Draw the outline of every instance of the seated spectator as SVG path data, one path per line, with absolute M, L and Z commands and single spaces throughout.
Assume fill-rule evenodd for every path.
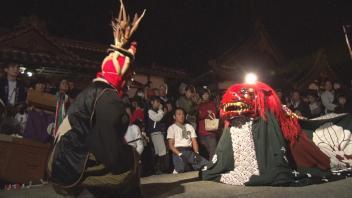
M 320 99 L 315 92 L 316 91 L 309 91 L 307 95 L 307 96 L 309 103 L 309 107 L 310 113 L 309 118 L 313 118 L 318 117 L 322 114 L 322 107 L 319 99 Z
M 80 90 L 75 87 L 75 83 L 72 81 L 67 82 L 69 83 L 69 86 L 68 95 L 71 99 L 75 99 L 78 95 L 80 92 Z
M 146 101 L 146 96 L 143 89 L 137 89 L 135 96 L 133 98 L 135 101 L 140 102 L 141 106 L 142 109 L 143 107 L 143 109 L 147 107 L 148 105 Z
M 335 93 L 341 92 L 342 91 L 342 87 L 340 83 L 338 82 L 334 82 L 333 85 L 333 89 Z
M 187 86 L 185 83 L 181 83 L 179 86 L 178 91 L 179 91 L 179 95 L 181 96 L 185 94 L 185 90 Z
M 161 85 L 159 89 L 159 95 L 161 100 L 163 104 L 166 104 L 169 100 L 169 98 L 167 96 L 167 85 L 165 84 L 163 85 Z
M 168 128 L 167 134 L 167 138 L 169 143 L 169 147 L 173 154 L 174 173 L 179 173 L 186 172 L 192 169 L 188 166 L 192 166 L 193 170 L 200 170 L 204 166 L 208 164 L 208 161 L 199 155 L 199 149 L 198 144 L 196 140 L 197 136 L 193 127 L 189 124 L 185 124 L 185 111 L 181 108 L 176 108 L 174 116 L 175 123 Z
M 44 110 L 34 106 L 30 106 L 28 109 L 28 118 L 24 132 L 24 137 L 27 138 L 36 140 L 44 143 L 49 142 L 52 140 L 52 136 L 53 128 L 55 120 L 54 113 L 46 110 Z M 34 88 L 34 90 L 41 93 L 44 93 L 45 91 L 46 82 L 43 80 L 39 80 L 35 83 Z
M 133 112 L 131 116 L 131 123 L 133 123 L 137 120 L 142 120 L 140 121 L 144 122 L 144 111 L 142 103 L 140 100 L 137 100 L 133 99 L 131 103 L 133 110 Z
M 197 104 L 195 100 L 196 91 L 194 87 L 192 86 L 187 86 L 185 89 L 185 94 L 180 97 L 176 102 L 176 106 L 180 108 L 184 109 L 184 110 L 186 114 L 186 121 L 192 125 L 194 129 L 198 125 L 196 124 L 197 120 L 196 115 L 197 117 Z
M 143 139 L 141 131 L 144 130 L 144 125 L 142 121 L 137 119 L 130 125 L 129 126 L 126 133 L 124 137 L 125 137 L 126 143 L 135 148 L 139 155 L 141 155 L 144 149 L 144 146 Z
M 287 103 L 287 98 L 284 93 L 281 89 L 276 89 L 277 96 L 278 96 L 282 104 L 282 105 L 286 105 Z
M 25 88 L 23 84 L 18 78 L 20 73 L 19 66 L 18 64 L 14 63 L 6 63 L 5 66 L 4 70 L 6 73 L 5 79 L 0 80 L 0 98 L 6 106 L 7 108 L 7 115 L 13 117 L 15 116 L 17 112 L 25 106 L 25 103 L 27 94 Z
M 333 90 L 333 87 L 331 81 L 326 81 L 325 84 L 325 90 L 326 91 L 322 92 L 321 97 L 322 103 L 325 109 L 324 111 L 325 113 L 329 113 L 334 112 L 337 105 L 335 104 L 334 103 L 335 98 L 335 94 Z
M 165 114 L 162 121 L 164 125 L 165 129 L 166 129 L 174 123 L 174 117 L 173 119 L 174 112 L 174 108 L 171 101 L 169 101 L 165 103 L 164 110 Z M 172 156 L 172 152 L 168 152 L 167 154 L 168 162 L 166 165 L 167 168 L 168 166 L 168 172 L 172 172 L 173 170 Z M 167 134 L 167 130 L 165 130 L 165 134 L 164 135 L 165 139 L 165 143 L 167 142 L 167 138 L 166 140 Z
M 200 92 L 201 98 L 202 96 L 202 101 L 199 106 L 198 115 L 199 115 L 198 119 L 199 133 L 199 139 L 201 144 L 206 148 L 208 159 L 212 159 L 213 156 L 215 152 L 216 146 L 216 133 L 214 132 L 210 132 L 205 129 L 205 119 L 208 119 L 215 118 L 217 113 L 216 112 L 216 107 L 215 103 L 211 100 L 210 99 L 210 90 L 206 88 L 203 88 Z
M 319 90 L 319 88 L 318 83 L 319 85 L 318 81 L 315 81 L 311 82 L 308 86 L 308 90 L 314 91 L 318 92 Z
M 56 90 L 55 86 L 51 83 L 47 82 L 45 88 L 45 92 L 51 94 L 55 95 L 56 94 Z
M 349 107 L 347 101 L 348 103 L 346 95 L 342 94 L 339 94 L 337 97 L 337 102 L 338 102 L 336 107 L 335 109 L 335 113 L 349 113 L 350 111 Z
M 67 113 L 68 108 L 70 104 L 69 95 L 68 97 L 67 93 L 69 89 L 68 81 L 66 79 L 62 79 L 59 84 L 58 88 L 58 92 L 56 94 L 57 102 L 55 116 L 55 124 L 53 136 L 55 137 L 56 135 L 56 133 L 60 125 L 65 117 Z
M 144 92 L 145 100 L 150 101 L 155 95 L 155 93 L 153 89 L 147 86 L 147 87 L 144 88 Z
M 35 83 L 34 88 L 34 90 L 41 93 L 45 93 L 46 88 L 46 84 L 44 80 L 39 80 Z
M 157 96 L 159 97 L 160 95 L 159 89 L 157 88 L 153 88 L 153 90 L 154 94 L 152 95 Z
M 300 116 L 307 117 L 309 116 L 309 107 L 302 99 L 299 91 L 295 90 L 294 92 L 293 90 L 291 101 L 290 107 L 292 111 L 296 113 L 296 114 Z
M 155 166 L 156 174 L 160 174 L 168 168 L 164 166 L 167 164 L 167 155 L 166 146 L 165 144 L 163 132 L 165 131 L 164 125 L 162 122 L 165 113 L 164 112 L 159 97 L 154 96 L 151 100 L 151 107 L 148 111 L 147 124 L 147 131 L 150 135 L 154 148 L 156 160 L 155 161 Z
M 173 114 L 173 110 L 174 108 L 171 101 L 169 101 L 165 103 L 165 105 L 164 110 L 165 114 L 163 118 L 163 123 L 164 121 L 165 127 L 166 129 L 174 123 Z

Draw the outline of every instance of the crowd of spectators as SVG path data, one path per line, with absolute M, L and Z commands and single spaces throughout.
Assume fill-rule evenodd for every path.
M 310 84 L 305 90 L 298 90 L 284 91 L 280 89 L 276 90 L 281 100 L 282 104 L 288 106 L 291 110 L 297 114 L 306 118 L 314 118 L 329 113 L 352 113 L 352 109 L 351 98 L 352 90 L 338 82 L 333 83 L 330 79 L 322 82 L 315 81 Z
M 168 86 L 164 84 L 156 88 L 146 87 L 137 89 L 134 96 L 123 95 L 122 100 L 130 117 L 130 124 L 125 136 L 126 143 L 136 148 L 141 157 L 141 176 L 153 174 L 172 173 L 178 173 L 190 170 L 199 170 L 211 160 L 215 152 L 218 139 L 222 131 L 221 127 L 214 131 L 207 131 L 205 127 L 205 119 L 219 118 L 218 112 L 219 98 L 222 93 L 218 90 L 211 90 L 206 86 L 198 87 L 181 83 L 178 94 L 169 94 Z M 22 82 L 19 78 L 20 73 L 18 64 L 8 63 L 4 68 L 4 74 L 0 82 L 0 97 L 2 105 L 2 115 L 6 114 L 7 120 L 2 120 L 1 126 L 1 132 L 14 131 L 24 137 L 33 139 L 43 142 L 51 142 L 70 105 L 79 93 L 78 89 L 74 86 L 74 82 L 67 79 L 61 79 L 55 86 L 44 79 L 34 79 L 30 84 Z M 275 89 L 283 104 L 287 106 L 298 115 L 308 118 L 313 118 L 329 113 L 352 113 L 351 90 L 339 83 L 326 80 L 321 82 L 313 81 L 305 90 L 291 89 Z M 40 93 L 48 93 L 56 97 L 56 108 L 52 111 L 28 104 L 27 93 L 30 89 Z
M 0 80 L 0 99 L 1 111 L 0 113 L 2 118 L 0 125 L 0 132 L 6 134 L 16 134 L 43 142 L 51 142 L 60 124 L 66 115 L 67 110 L 70 104 L 78 94 L 79 90 L 74 86 L 74 82 L 68 79 L 64 78 L 54 81 L 43 78 L 22 78 L 19 65 L 15 63 L 4 63 L 2 78 Z M 49 104 L 47 107 L 39 106 L 32 104 L 28 96 L 33 91 L 37 93 L 37 96 L 45 94 L 49 96 L 49 97 L 45 99 L 54 98 L 52 107 L 51 109 Z

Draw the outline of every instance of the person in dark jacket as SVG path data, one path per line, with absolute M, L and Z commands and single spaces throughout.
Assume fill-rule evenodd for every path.
M 300 92 L 296 90 L 294 90 L 292 94 L 292 101 L 289 107 L 295 113 L 300 116 L 307 117 L 309 117 L 309 108 L 308 104 L 303 101 L 301 97 Z
M 120 32 L 127 36 L 127 30 L 120 26 L 119 23 L 127 23 L 128 27 L 136 28 L 137 21 L 130 25 L 126 20 L 120 17 L 113 21 L 115 40 L 115 45 L 113 45 L 110 53 L 103 61 L 102 66 L 102 70 L 97 76 L 93 83 L 80 93 L 68 109 L 67 115 L 59 127 L 52 153 L 49 158 L 48 167 L 48 174 L 52 181 L 54 188 L 58 193 L 66 195 L 78 195 L 83 188 L 87 189 L 97 197 L 141 197 L 139 182 L 138 166 L 139 162 L 138 155 L 134 148 L 126 143 L 124 138 L 129 122 L 129 117 L 126 112 L 121 96 L 123 95 L 124 86 L 131 76 L 132 72 L 130 66 L 136 52 L 137 43 L 132 42 L 128 50 L 122 48 L 127 41 L 125 37 L 121 37 Z M 122 2 L 120 12 L 125 12 Z M 138 20 L 140 20 L 143 15 Z
M 190 85 L 185 88 L 185 94 L 181 96 L 180 97 L 176 102 L 176 107 L 179 107 L 184 109 L 186 113 L 186 121 L 192 125 L 194 127 L 192 128 L 197 128 L 197 123 L 196 125 L 197 119 L 197 98 L 196 96 L 197 94 L 194 86 L 193 86 Z
M 25 88 L 22 83 L 18 78 L 19 74 L 20 74 L 19 65 L 15 63 L 6 63 L 4 69 L 6 73 L 6 78 L 0 80 L 0 98 L 7 107 L 7 108 L 12 110 L 14 111 L 9 111 L 9 116 L 13 116 L 17 113 L 19 109 L 23 108 L 25 104 L 27 94 Z
M 348 99 L 347 101 L 347 97 L 346 95 L 342 93 L 338 93 L 337 98 L 337 107 L 335 109 L 335 113 L 351 113 L 349 106 Z
M 151 138 L 152 142 L 154 146 L 155 158 L 156 158 L 155 163 L 155 168 L 156 174 L 160 174 L 168 168 L 164 166 L 166 162 L 166 155 L 167 153 L 165 141 L 164 134 L 166 130 L 165 128 L 165 124 L 163 122 L 163 118 L 166 112 L 163 111 L 163 107 L 160 100 L 159 96 L 155 96 L 151 98 L 151 107 L 148 111 L 147 122 L 147 131 L 149 134 Z

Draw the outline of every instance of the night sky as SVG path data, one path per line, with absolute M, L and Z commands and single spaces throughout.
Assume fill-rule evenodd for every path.
M 137 63 L 141 65 L 149 65 L 154 62 L 167 67 L 180 68 L 193 68 L 189 71 L 196 73 L 207 72 L 207 62 L 235 44 L 249 36 L 256 20 L 261 18 L 273 41 L 288 60 L 309 54 L 321 47 L 332 48 L 337 45 L 345 45 L 341 25 L 352 23 L 352 0 L 299 0 L 293 1 L 271 0 L 209 0 L 124 0 L 125 4 L 130 13 L 135 12 L 141 13 L 144 8 L 148 9 L 146 15 L 133 38 L 139 42 L 139 50 L 137 56 Z M 22 17 L 34 15 L 45 21 L 48 31 L 51 35 L 80 40 L 97 42 L 107 44 L 113 42 L 110 23 L 111 18 L 117 14 L 120 3 L 116 0 L 13 0 L 0 2 L 0 27 L 11 28 L 18 24 Z

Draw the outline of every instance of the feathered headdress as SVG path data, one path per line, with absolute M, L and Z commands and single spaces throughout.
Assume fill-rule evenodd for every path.
M 123 78 L 129 68 L 131 63 L 134 59 L 136 53 L 137 47 L 137 42 L 132 42 L 127 50 L 124 48 L 127 43 L 132 35 L 137 29 L 139 24 L 144 16 L 146 10 L 144 10 L 141 16 L 135 15 L 133 20 L 131 21 L 129 16 L 126 14 L 126 10 L 122 0 L 120 0 L 120 9 L 118 18 L 112 19 L 112 23 L 114 39 L 114 43 L 111 47 L 109 55 L 104 58 L 101 68 L 103 70 L 97 74 L 97 77 L 103 78 L 107 81 L 114 87 L 119 90 L 121 90 L 125 83 L 124 78 Z

